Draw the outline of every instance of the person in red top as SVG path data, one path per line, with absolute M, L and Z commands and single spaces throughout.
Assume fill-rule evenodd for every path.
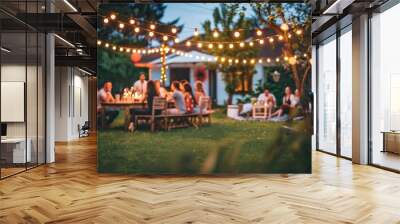
M 186 109 L 186 113 L 193 113 L 194 109 L 194 98 L 192 89 L 189 83 L 185 83 L 183 86 L 184 92 L 184 96 Z

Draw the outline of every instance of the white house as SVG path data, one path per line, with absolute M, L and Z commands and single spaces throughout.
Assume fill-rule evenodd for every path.
M 169 86 L 170 82 L 174 80 L 188 80 L 192 85 L 197 81 L 195 76 L 196 70 L 207 62 L 214 60 L 213 56 L 194 50 L 179 55 L 174 53 L 170 54 L 166 57 L 167 71 L 167 76 L 166 85 Z M 219 105 L 223 105 L 228 99 L 228 95 L 225 90 L 225 83 L 223 79 L 223 75 L 217 70 L 206 70 L 207 75 L 203 82 L 204 87 L 209 96 Z M 159 58 L 143 64 L 149 68 L 149 78 L 156 80 L 161 78 L 161 59 Z M 256 85 L 260 80 L 264 81 L 264 65 L 261 63 L 256 63 L 255 68 L 256 72 L 251 81 L 252 88 L 255 89 Z M 233 103 L 236 103 L 237 99 L 243 96 L 240 94 L 234 94 Z

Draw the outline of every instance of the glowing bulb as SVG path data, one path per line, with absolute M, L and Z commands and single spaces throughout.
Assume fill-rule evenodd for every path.
M 253 47 L 252 46 L 255 44 L 253 42 L 249 42 L 249 46 Z
M 260 39 L 262 40 L 259 40 L 259 42 L 261 45 L 264 44 L 264 40 Z
M 132 50 L 129 48 L 127 48 L 126 51 L 128 53 Z
M 279 35 L 278 38 L 279 40 L 283 40 L 283 36 L 281 35 Z
M 242 47 L 244 47 L 244 42 L 240 42 L 239 46 Z
M 243 64 L 246 64 L 247 62 L 247 60 L 245 58 L 243 61 Z
M 267 58 L 267 62 L 270 63 L 271 61 L 271 59 L 269 58 Z
M 114 46 L 113 45 L 112 50 L 116 50 L 116 46 Z
M 120 29 L 123 29 L 125 25 L 122 23 L 120 23 L 119 26 Z
M 234 33 L 234 37 L 238 38 L 239 36 L 240 38 L 240 32 L 236 31 Z
M 154 24 L 150 24 L 150 29 L 153 30 L 154 30 L 156 26 Z
M 262 63 L 262 59 L 260 59 L 259 58 L 258 63 Z
M 175 38 L 174 42 L 177 43 L 179 43 L 179 38 Z
M 231 43 L 230 45 L 229 43 L 229 48 L 232 49 L 233 49 L 234 45 Z
M 129 22 L 131 25 L 135 24 L 135 20 L 131 19 L 130 18 Z
M 307 54 L 305 53 L 302 55 L 305 57 L 307 57 Z
M 124 48 L 120 47 L 119 51 L 120 49 L 120 52 L 124 51 Z
M 213 44 L 210 43 L 208 46 L 209 49 L 212 49 L 213 48 Z
M 281 60 L 278 58 L 276 58 L 276 62 L 279 62 Z
M 293 65 L 296 64 L 296 58 L 294 57 L 290 57 L 289 60 L 289 64 Z
M 219 49 L 223 49 L 223 44 L 219 44 L 218 47 Z
M 269 39 L 270 44 L 271 43 L 275 42 L 274 41 L 274 40 L 271 36 Z
M 108 42 L 107 44 L 106 42 L 105 47 L 108 48 L 109 46 Z
M 289 58 L 286 56 L 284 58 L 285 61 L 288 61 Z
M 223 56 L 221 59 L 221 62 L 225 62 L 225 58 Z
M 253 64 L 255 63 L 255 60 L 253 59 L 251 59 L 250 63 Z
M 98 45 L 101 45 L 101 41 L 99 39 L 97 42 Z
M 154 32 L 150 31 L 149 34 L 150 37 L 153 37 L 154 36 Z
M 236 64 L 240 62 L 239 61 L 238 59 L 235 59 L 235 62 Z
M 137 33 L 140 32 L 140 28 L 139 27 L 135 27 L 134 31 Z
M 230 59 L 228 61 L 229 63 L 233 63 L 231 62 L 234 60 Z
M 187 41 L 186 44 L 186 46 L 190 47 L 191 46 L 191 42 L 189 41 Z
M 177 30 L 174 26 L 171 30 L 171 32 L 175 34 L 176 32 L 177 34 Z
M 110 17 L 113 21 L 114 20 L 116 19 L 116 15 L 115 14 L 111 14 Z
M 194 36 L 198 36 L 199 34 L 197 27 L 196 29 L 195 27 Z
M 257 30 L 256 32 L 257 36 L 261 36 L 262 35 L 262 31 L 261 30 Z
M 220 37 L 219 36 L 218 30 L 217 32 L 216 29 L 213 33 L 213 37 L 216 38 Z
M 107 24 L 109 21 L 108 17 L 107 19 L 106 17 L 103 21 L 105 21 L 103 22 Z
M 302 33 L 302 30 L 300 29 L 298 30 L 296 30 L 296 34 L 299 35 L 303 34 Z
M 284 23 L 282 25 L 281 23 L 280 29 L 284 31 L 290 30 L 289 29 L 289 28 L 288 24 Z
M 291 34 L 288 34 L 288 35 L 289 40 L 292 36 Z
M 198 48 L 202 48 L 203 44 L 202 46 L 202 43 L 198 43 L 197 46 Z

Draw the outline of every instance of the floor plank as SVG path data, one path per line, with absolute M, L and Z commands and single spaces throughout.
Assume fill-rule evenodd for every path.
M 0 223 L 400 223 L 400 175 L 368 166 L 353 165 L 350 161 L 338 158 L 318 152 L 313 152 L 313 175 L 249 175 L 214 177 L 181 177 L 177 176 L 151 177 L 129 175 L 101 174 L 96 173 L 96 138 L 90 137 L 78 141 L 67 143 L 58 143 L 56 149 L 56 163 L 40 167 L 0 181 Z

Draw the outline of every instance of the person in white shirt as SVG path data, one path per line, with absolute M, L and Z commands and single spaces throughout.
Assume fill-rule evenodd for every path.
M 134 86 L 134 91 L 142 95 L 144 95 L 146 93 L 147 87 L 147 81 L 145 79 L 145 75 L 144 73 L 140 73 L 139 80 L 138 80 L 135 82 L 133 88 Z
M 267 104 L 268 114 L 270 116 L 271 116 L 272 110 L 276 105 L 276 99 L 274 95 L 267 89 L 265 89 L 263 93 L 262 93 L 258 96 L 256 104 Z M 244 104 L 241 112 L 239 113 L 242 115 L 249 113 L 253 108 L 253 104 L 249 103 L 245 103 L 247 104 Z

